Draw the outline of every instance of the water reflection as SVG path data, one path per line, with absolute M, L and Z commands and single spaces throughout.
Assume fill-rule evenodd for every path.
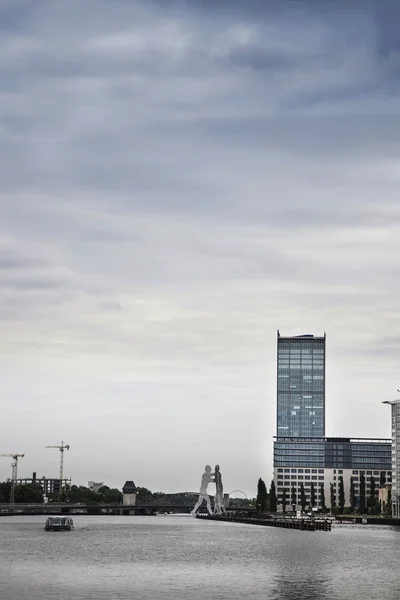
M 331 592 L 330 583 L 328 579 L 320 578 L 314 575 L 308 576 L 302 579 L 291 579 L 289 574 L 282 572 L 280 577 L 274 579 L 274 583 L 273 598 L 284 600 L 326 600 L 324 599 L 334 600 L 334 597 Z
M 334 530 L 330 533 L 314 533 L 241 525 L 207 522 L 190 518 L 164 517 L 80 517 L 75 519 L 75 531 L 64 534 L 43 532 L 43 518 L 0 518 L 0 600 L 108 600 L 122 599 L 159 600 L 242 600 L 249 597 L 253 600 L 360 600 L 371 597 L 387 600 L 400 597 L 397 571 L 400 560 L 399 534 L 394 530 L 352 527 Z

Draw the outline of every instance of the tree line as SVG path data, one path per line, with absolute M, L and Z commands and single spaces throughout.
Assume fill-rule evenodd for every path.
M 56 491 L 48 496 L 49 502 L 68 502 L 74 504 L 83 504 L 87 505 L 104 504 L 121 504 L 123 496 L 121 491 L 115 488 L 110 488 L 104 485 L 96 492 L 84 486 L 80 486 L 72 485 L 62 489 L 61 491 Z M 33 503 L 40 504 L 44 502 L 44 494 L 42 489 L 38 483 L 32 483 L 28 484 L 16 484 L 14 487 L 14 501 L 16 504 L 21 503 Z M 11 495 L 11 481 L 0 483 L 0 503 L 9 503 Z
M 382 507 L 376 495 L 377 486 L 375 478 L 371 475 L 370 482 L 370 489 L 367 496 L 366 491 L 366 485 L 365 474 L 360 474 L 359 494 L 356 493 L 354 478 L 350 478 L 349 498 L 351 507 L 345 507 L 346 503 L 343 476 L 338 476 L 338 494 L 336 494 L 334 483 L 330 483 L 330 503 L 332 513 L 342 513 L 347 512 L 352 513 L 357 512 L 361 514 L 378 514 L 382 513 L 386 516 L 391 516 L 392 505 L 391 494 L 391 488 L 389 488 L 387 501 Z M 299 505 L 303 512 L 307 509 L 313 509 L 319 504 L 319 509 L 325 512 L 327 511 L 324 484 L 319 484 L 319 492 L 320 498 L 317 504 L 317 486 L 311 481 L 309 500 L 303 483 L 300 484 L 299 496 L 296 487 L 284 488 L 282 492 L 281 506 L 284 514 L 289 506 L 293 511 Z M 260 512 L 277 512 L 278 500 L 274 480 L 272 480 L 268 492 L 265 483 L 260 477 L 257 487 L 256 509 Z M 384 487 L 386 481 L 382 473 L 379 487 Z

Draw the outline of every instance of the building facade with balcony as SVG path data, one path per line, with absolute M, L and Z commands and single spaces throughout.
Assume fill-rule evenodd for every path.
M 379 499 L 379 488 L 392 482 L 392 458 L 391 441 L 386 439 L 335 438 L 331 437 L 315 438 L 278 438 L 274 441 L 274 479 L 277 492 L 278 504 L 282 506 L 282 498 L 286 495 L 288 505 L 291 505 L 291 498 L 293 489 L 296 496 L 296 508 L 300 507 L 300 490 L 303 483 L 307 506 L 311 504 L 311 488 L 314 487 L 315 501 L 315 508 L 322 508 L 324 496 L 326 508 L 331 508 L 331 484 L 333 484 L 333 497 L 335 506 L 339 504 L 339 481 L 342 476 L 346 507 L 351 506 L 350 491 L 351 481 L 353 481 L 356 507 L 360 502 L 360 476 L 364 473 L 365 481 L 365 495 L 367 499 L 370 495 L 372 479 L 374 479 L 376 499 Z

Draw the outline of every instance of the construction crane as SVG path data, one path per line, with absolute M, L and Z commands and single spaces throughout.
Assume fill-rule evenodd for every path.
M 13 462 L 11 463 L 12 469 L 11 485 L 10 498 L 10 504 L 12 507 L 14 503 L 15 491 L 15 486 L 17 478 L 18 470 L 18 459 L 23 457 L 26 455 L 17 453 L 15 454 L 0 454 L 0 457 L 5 457 L 12 458 Z
M 70 445 L 64 445 L 64 443 L 62 440 L 61 445 L 57 446 L 56 445 L 52 446 L 46 446 L 46 448 L 56 448 L 60 450 L 60 489 L 61 491 L 63 476 L 64 456 L 64 451 L 70 449 Z

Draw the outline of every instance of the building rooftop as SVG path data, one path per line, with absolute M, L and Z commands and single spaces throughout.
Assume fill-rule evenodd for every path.
M 308 437 L 286 436 L 274 436 L 275 440 L 283 442 L 287 441 L 301 443 L 316 443 L 320 442 L 343 443 L 358 443 L 356 442 L 365 443 L 386 443 L 391 443 L 391 439 L 383 438 L 359 438 L 337 437 Z
M 281 339 L 314 339 L 321 340 L 327 338 L 325 332 L 323 336 L 316 336 L 312 334 L 306 334 L 291 336 L 283 336 L 281 335 L 279 329 L 277 332 L 277 337 Z
M 126 481 L 122 489 L 123 493 L 127 494 L 132 493 L 136 493 L 136 487 L 133 481 L 131 480 L 127 481 Z

